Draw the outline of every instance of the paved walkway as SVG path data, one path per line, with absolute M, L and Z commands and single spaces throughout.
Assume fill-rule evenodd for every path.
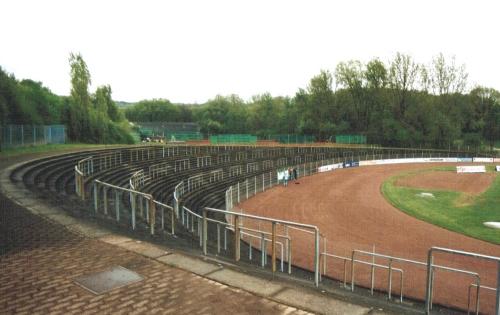
M 0 314 L 141 314 L 307 314 L 306 309 L 310 312 L 330 314 L 387 314 L 368 307 L 359 306 L 323 295 L 318 291 L 253 277 L 217 264 L 115 234 L 86 222 L 79 222 L 59 209 L 30 198 L 30 193 L 22 188 L 11 183 L 8 178 L 8 169 L 4 169 L 0 177 Z M 80 276 L 102 271 L 118 265 L 138 273 L 145 280 L 98 295 L 92 293 L 75 284 L 74 279 Z

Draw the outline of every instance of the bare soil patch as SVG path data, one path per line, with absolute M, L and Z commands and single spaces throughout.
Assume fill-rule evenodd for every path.
M 396 180 L 395 184 L 399 186 L 423 189 L 429 189 L 448 190 L 462 192 L 471 195 L 478 195 L 486 191 L 495 179 L 495 173 L 458 173 L 450 171 L 429 171 L 427 172 L 421 172 L 403 177 Z

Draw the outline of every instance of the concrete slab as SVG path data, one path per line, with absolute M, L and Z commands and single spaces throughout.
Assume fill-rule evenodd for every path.
M 205 262 L 199 259 L 192 258 L 184 255 L 178 254 L 173 254 L 165 256 L 156 259 L 159 261 L 175 267 L 176 267 L 195 273 L 199 275 L 205 275 L 212 272 L 222 269 L 221 266 L 210 263 Z
M 237 287 L 250 292 L 263 296 L 270 296 L 277 293 L 284 288 L 282 285 L 277 284 L 270 281 L 249 276 L 245 274 L 227 269 L 224 269 L 219 271 L 206 275 L 207 278 L 226 284 L 230 286 Z
M 165 250 L 148 243 L 146 243 L 139 241 L 133 241 L 131 242 L 127 242 L 115 244 L 118 246 L 126 249 L 130 251 L 135 252 L 144 256 L 152 258 L 156 258 L 169 254 L 169 252 Z
M 121 243 L 130 242 L 134 240 L 128 237 L 112 234 L 98 238 L 100 240 L 106 243 L 116 245 Z
M 332 297 L 322 296 L 319 294 L 313 294 L 305 290 L 301 290 L 300 288 L 288 288 L 273 296 L 274 300 L 293 306 L 300 305 L 301 308 L 307 309 L 316 313 L 337 315 L 338 314 L 363 315 L 367 314 L 372 310 L 369 308 L 334 299 Z
M 39 203 L 39 204 L 34 205 L 29 207 L 28 209 L 33 212 L 37 214 L 45 216 L 52 215 L 63 215 L 66 213 L 58 207 L 54 207 Z
M 90 238 L 96 238 L 103 237 L 103 236 L 111 234 L 110 231 L 109 231 L 94 224 L 79 222 L 78 224 L 74 224 L 67 227 L 72 230 L 82 234 Z
M 66 214 L 51 214 L 46 216 L 48 217 L 48 218 L 62 225 L 66 226 L 75 224 L 79 222 L 78 220 Z

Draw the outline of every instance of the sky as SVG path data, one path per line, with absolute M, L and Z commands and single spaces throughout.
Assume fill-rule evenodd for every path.
M 134 102 L 144 99 L 165 98 L 175 103 L 202 103 L 218 95 L 236 94 L 248 101 L 253 95 L 269 92 L 274 96 L 292 96 L 301 88 L 306 88 L 311 78 L 323 70 L 333 71 L 339 62 L 351 60 L 367 62 L 375 57 L 388 63 L 397 52 L 409 54 L 419 63 L 429 64 L 434 56 L 442 52 L 446 57 L 456 56 L 456 63 L 466 65 L 469 87 L 480 85 L 500 90 L 500 0 L 477 0 L 473 1 L 421 0 L 390 1 L 386 0 L 347 1 L 209 0 L 158 1 L 90 0 L 1 0 L 0 5 L 0 67 L 20 79 L 28 78 L 41 82 L 56 94 L 68 95 L 70 91 L 69 63 L 68 59 L 71 52 L 80 53 L 88 65 L 92 79 L 91 93 L 102 84 L 111 84 L 114 100 Z

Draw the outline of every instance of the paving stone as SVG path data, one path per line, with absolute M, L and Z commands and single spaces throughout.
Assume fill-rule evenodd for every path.
M 205 262 L 199 259 L 192 258 L 184 255 L 174 254 L 169 255 L 158 258 L 158 260 L 172 266 L 178 267 L 200 275 L 205 275 L 210 273 L 221 269 L 222 267 L 214 264 Z
M 48 218 L 58 223 L 66 226 L 67 225 L 72 225 L 78 223 L 78 220 L 74 218 L 69 215 L 65 214 L 51 214 L 46 216 L 48 217 Z
M 80 222 L 77 224 L 71 225 L 70 228 L 74 231 L 81 233 L 87 237 L 92 238 L 98 238 L 107 235 L 111 234 L 110 233 L 109 231 L 95 224 L 93 224 L 85 222 Z
M 316 313 L 325 314 L 344 314 L 361 315 L 368 314 L 371 310 L 371 309 L 328 297 L 310 293 L 299 289 L 287 288 L 272 297 L 278 301 L 286 301 L 294 305 L 301 305 L 310 310 Z
M 139 241 L 133 241 L 129 242 L 124 242 L 116 244 L 118 245 L 118 246 L 123 248 L 140 254 L 151 258 L 156 258 L 169 254 L 169 252 L 165 250 L 151 244 Z
M 207 275 L 207 278 L 215 280 L 231 286 L 239 287 L 250 292 L 261 295 L 268 296 L 272 295 L 283 289 L 283 286 L 279 285 L 270 281 L 249 276 L 242 273 L 227 269 L 224 269 Z
M 119 235 L 111 234 L 110 235 L 106 235 L 102 237 L 99 238 L 99 240 L 109 244 L 113 244 L 114 245 L 127 242 L 133 241 L 133 239 L 128 237 L 123 236 Z

